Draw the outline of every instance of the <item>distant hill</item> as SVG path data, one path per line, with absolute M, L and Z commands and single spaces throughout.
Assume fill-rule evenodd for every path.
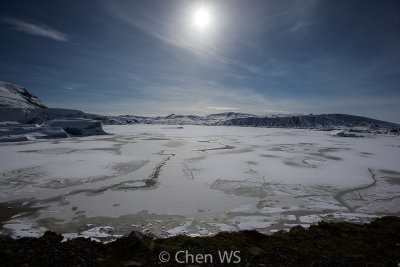
M 205 116 L 183 115 L 177 115 L 173 114 L 163 117 L 143 117 L 130 115 L 112 116 L 99 116 L 98 119 L 102 119 L 104 124 L 130 124 L 135 123 L 152 124 L 183 125 L 236 126 L 251 127 L 288 128 L 320 129 L 324 130 L 348 128 L 362 128 L 368 130 L 383 130 L 396 129 L 400 128 L 399 124 L 377 120 L 365 117 L 343 114 L 328 114 L 310 115 L 286 114 L 259 116 L 241 113 L 231 113 L 210 114 Z
M 285 115 L 272 117 L 252 116 L 252 117 L 228 119 L 221 124 L 226 125 L 245 126 L 260 127 L 269 127 L 292 128 L 318 128 L 325 129 L 341 127 L 366 127 L 372 129 L 386 129 L 399 128 L 398 124 L 377 120 L 365 117 L 343 114 L 321 114 L 319 115 Z

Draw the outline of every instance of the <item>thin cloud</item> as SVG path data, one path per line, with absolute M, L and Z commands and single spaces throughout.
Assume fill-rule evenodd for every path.
M 44 37 L 50 38 L 57 41 L 61 41 L 66 42 L 69 40 L 69 36 L 66 34 L 56 30 L 46 25 L 41 24 L 37 24 L 16 19 L 12 18 L 6 18 L 5 17 L 4 22 L 13 26 L 14 26 L 17 31 L 20 31 L 29 34 Z
M 240 108 L 226 107 L 208 107 L 208 109 L 221 110 L 237 110 Z
M 288 111 L 278 110 L 274 110 L 268 109 L 270 110 L 263 110 L 263 112 L 268 113 L 282 113 L 286 114 L 287 113 L 291 113 Z
M 297 22 L 294 26 L 287 30 L 287 32 L 292 33 L 296 32 L 310 26 L 314 24 L 315 23 L 304 21 L 300 21 L 298 22 Z
M 167 31 L 161 27 L 165 24 L 170 24 L 173 22 L 167 22 L 161 23 L 148 14 L 142 13 L 136 15 L 129 12 L 120 5 L 109 1 L 107 2 L 103 2 L 106 9 L 117 19 L 123 21 L 136 28 L 171 46 L 177 47 L 198 55 L 201 54 L 210 56 L 220 63 L 230 66 L 241 68 L 253 74 L 260 75 L 263 71 L 259 68 L 250 64 L 244 63 L 236 60 L 231 57 L 226 56 L 218 50 L 215 44 L 203 44 L 202 46 L 198 46 L 198 42 L 193 39 L 187 31 Z
M 81 84 L 75 83 L 71 83 L 63 87 L 64 89 L 69 90 L 74 90 L 78 88 L 79 87 L 81 87 Z

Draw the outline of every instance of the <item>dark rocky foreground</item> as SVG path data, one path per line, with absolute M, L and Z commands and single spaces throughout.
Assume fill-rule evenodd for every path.
M 23 238 L 15 240 L 5 236 L 0 237 L 0 266 L 150 266 L 184 266 L 184 263 L 178 263 L 175 259 L 175 254 L 178 253 L 177 261 L 199 266 L 201 262 L 209 266 L 227 265 L 248 266 L 308 266 L 312 265 L 333 266 L 397 266 L 400 261 L 400 217 L 382 217 L 368 224 L 361 225 L 344 222 L 329 223 L 323 222 L 313 226 L 306 230 L 299 226 L 294 227 L 288 232 L 279 232 L 272 235 L 265 235 L 255 231 L 223 232 L 211 237 L 194 237 L 180 236 L 163 239 L 156 239 L 150 236 L 145 236 L 137 232 L 133 232 L 128 236 L 108 244 L 103 244 L 82 238 L 61 242 L 63 236 L 47 231 L 42 238 Z M 167 264 L 161 263 L 159 256 L 162 251 L 167 251 L 171 257 Z M 222 262 L 221 257 L 226 252 L 228 256 L 232 250 L 232 256 L 229 265 L 227 257 Z M 168 259 L 167 254 L 162 254 L 161 259 Z

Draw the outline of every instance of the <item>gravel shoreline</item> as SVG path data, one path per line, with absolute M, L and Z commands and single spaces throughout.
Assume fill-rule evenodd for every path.
M 267 236 L 256 231 L 222 232 L 212 237 L 191 237 L 182 235 L 168 238 L 158 239 L 150 235 L 144 235 L 139 232 L 132 232 L 127 236 L 110 243 L 104 244 L 83 238 L 77 238 L 63 242 L 63 237 L 53 232 L 46 232 L 41 238 L 27 238 L 13 239 L 7 236 L 0 236 L 0 266 L 184 266 L 188 264 L 210 266 L 227 266 L 228 258 L 221 259 L 221 255 L 230 256 L 230 265 L 237 266 L 345 266 L 353 265 L 364 266 L 397 266 L 400 262 L 400 217 L 387 216 L 379 218 L 368 224 L 354 224 L 346 222 L 321 222 L 306 229 L 296 225 L 289 232 L 281 231 Z

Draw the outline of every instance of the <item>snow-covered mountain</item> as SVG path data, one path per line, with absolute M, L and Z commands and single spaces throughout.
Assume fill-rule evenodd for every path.
M 6 107 L 29 108 L 46 108 L 46 106 L 42 104 L 38 98 L 27 91 L 26 89 L 21 86 L 16 85 L 11 83 L 5 82 L 0 81 L 0 107 Z

